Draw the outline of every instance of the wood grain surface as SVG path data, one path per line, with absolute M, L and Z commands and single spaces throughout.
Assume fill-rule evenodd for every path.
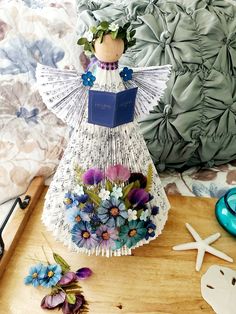
M 83 256 L 70 252 L 60 243 L 56 242 L 50 233 L 46 231 L 40 220 L 44 199 L 43 194 L 30 218 L 12 258 L 0 282 L 0 314 L 37 314 L 48 313 L 40 308 L 41 299 L 47 293 L 47 289 L 24 286 L 23 279 L 27 274 L 29 266 L 37 262 L 31 259 L 45 260 L 42 248 L 46 251 L 48 257 L 52 262 L 50 246 L 67 260 L 74 270 L 86 266 L 91 268 L 94 273 L 92 277 L 81 283 L 85 296 L 88 301 L 91 314 L 146 314 L 177 313 L 186 314 L 213 313 L 212 308 L 201 298 L 200 285 L 201 276 L 212 264 L 224 265 L 235 269 L 235 264 L 228 263 L 208 254 L 205 255 L 203 267 L 199 273 L 195 271 L 196 251 L 172 251 L 172 246 L 182 243 L 191 241 L 192 239 L 185 226 L 185 222 L 189 222 L 199 232 L 202 237 L 206 237 L 215 232 L 221 232 L 222 236 L 213 246 L 236 259 L 236 239 L 227 234 L 218 224 L 214 215 L 215 199 L 210 199 L 175 196 L 168 197 L 172 206 L 166 226 L 162 235 L 148 245 L 134 250 L 132 256 L 108 258 Z

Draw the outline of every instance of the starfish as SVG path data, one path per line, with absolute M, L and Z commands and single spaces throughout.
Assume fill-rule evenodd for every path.
M 190 224 L 186 223 L 186 227 L 191 234 L 195 240 L 197 242 L 191 242 L 178 245 L 173 247 L 173 250 L 188 250 L 197 249 L 198 251 L 196 263 L 196 271 L 199 271 L 201 268 L 205 253 L 206 252 L 218 257 L 229 262 L 233 262 L 233 259 L 224 253 L 210 246 L 210 244 L 211 244 L 217 240 L 221 235 L 220 233 L 217 233 L 210 236 L 203 240 Z

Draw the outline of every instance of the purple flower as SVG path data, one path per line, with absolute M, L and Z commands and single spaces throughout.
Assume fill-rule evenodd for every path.
M 138 188 L 140 189 L 133 189 L 129 192 L 128 197 L 129 200 L 131 204 L 136 206 L 138 207 L 142 206 L 150 200 L 150 197 L 148 191 L 147 193 L 144 189 Z
M 71 231 L 72 236 L 72 240 L 78 247 L 83 248 L 81 247 L 88 249 L 94 248 L 97 244 L 97 237 L 95 233 L 91 230 L 91 226 L 86 222 L 82 222 L 75 224 Z
M 64 303 L 62 307 L 62 310 L 63 314 L 76 314 L 80 313 L 80 310 L 83 309 L 83 308 L 86 303 L 84 298 L 83 295 L 79 294 L 76 295 L 76 300 L 75 304 L 71 304 L 66 301 Z
M 65 302 L 66 296 L 67 295 L 63 292 L 61 291 L 59 292 L 51 295 L 47 295 L 42 299 L 41 304 L 41 308 L 46 309 L 53 309 Z
M 140 188 L 145 188 L 147 184 L 147 180 L 146 176 L 145 176 L 141 173 L 131 173 L 131 175 L 129 179 L 129 183 L 131 183 L 137 181 L 140 183 Z
M 79 280 L 83 280 L 86 279 L 92 275 L 92 270 L 89 268 L 83 267 L 85 268 L 81 268 L 76 271 L 76 276 L 77 276 Z
M 107 249 L 115 249 L 116 245 L 115 239 L 116 241 L 118 238 L 118 230 L 117 230 L 113 228 L 108 228 L 108 226 L 104 225 L 103 225 L 99 227 L 96 232 L 97 235 L 99 240 L 99 244 L 102 248 Z
M 78 280 L 77 275 L 73 272 L 67 272 L 67 273 L 63 275 L 61 279 L 59 280 L 57 284 L 61 286 L 66 285 L 67 285 Z
M 103 173 L 99 169 L 95 168 L 91 168 L 93 169 L 90 169 L 83 174 L 82 179 L 84 184 L 91 185 L 97 184 L 102 181 L 104 177 Z
M 89 203 L 87 203 L 83 208 L 82 210 L 86 213 L 90 214 L 93 213 L 94 209 L 94 208 L 93 204 Z
M 112 166 L 111 166 L 107 169 L 106 174 L 106 176 L 110 181 L 115 182 L 123 182 L 129 179 L 130 175 L 130 172 L 128 168 L 119 164 L 116 165 Z

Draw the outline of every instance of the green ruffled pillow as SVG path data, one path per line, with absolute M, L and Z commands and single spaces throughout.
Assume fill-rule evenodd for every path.
M 167 167 L 180 168 L 184 166 L 202 165 L 209 166 L 218 165 L 236 159 L 236 7 L 227 1 L 218 0 L 139 1 L 135 0 L 122 5 L 109 3 L 97 4 L 91 1 L 77 2 L 80 13 L 78 21 L 78 31 L 81 35 L 91 26 L 102 20 L 112 20 L 122 24 L 129 21 L 136 30 L 137 44 L 125 54 L 121 61 L 124 65 L 133 66 L 144 66 L 172 64 L 172 74 L 164 98 L 141 124 L 141 128 L 151 155 L 159 170 L 163 170 Z

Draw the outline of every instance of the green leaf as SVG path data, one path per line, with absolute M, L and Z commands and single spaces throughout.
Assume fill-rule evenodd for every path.
M 128 22 L 123 26 L 123 29 L 127 30 L 130 26 L 131 24 L 132 23 Z
M 56 263 L 61 266 L 62 270 L 63 273 L 68 272 L 70 270 L 70 266 L 69 265 L 61 256 L 54 252 L 53 253 L 53 257 Z
M 94 35 L 96 33 L 97 29 L 95 26 L 91 26 L 90 29 L 90 30 Z
M 84 46 L 84 50 L 87 51 L 91 51 L 91 47 L 89 43 L 87 41 Z
M 140 188 L 140 183 L 137 179 L 134 183 L 134 186 L 132 187 L 136 188 Z
M 80 38 L 77 42 L 78 45 L 83 45 L 88 42 L 87 38 L 82 38 L 84 37 Z
M 76 302 L 76 298 L 75 294 L 67 294 L 66 297 L 68 303 L 71 304 L 75 304 Z
M 128 42 L 128 47 L 131 47 L 135 45 L 136 41 L 135 37 L 133 40 L 132 38 L 132 40 Z
M 93 203 L 98 206 L 100 205 L 101 201 L 100 197 L 95 193 L 90 190 L 86 190 L 86 192 L 89 196 Z
M 134 186 L 134 182 L 133 182 L 129 184 L 124 187 L 122 191 L 123 193 L 123 198 L 127 198 L 126 197 L 133 187 Z
M 147 174 L 147 184 L 145 190 L 148 192 L 150 192 L 152 188 L 153 174 L 153 168 L 151 164 L 149 164 Z
M 99 28 L 104 29 L 102 30 L 107 30 L 109 26 L 109 22 L 105 21 L 104 21 L 99 24 Z
M 134 36 L 136 32 L 136 30 L 132 30 L 130 33 L 130 38 L 134 37 Z
M 118 30 L 114 31 L 116 32 L 111 32 L 111 35 L 112 39 L 116 39 L 118 32 Z
M 105 186 L 106 190 L 110 191 L 111 192 L 113 188 L 113 187 L 112 183 L 108 180 L 106 180 Z
M 129 209 L 131 207 L 131 203 L 129 201 L 127 197 L 124 201 L 126 208 L 127 209 Z

